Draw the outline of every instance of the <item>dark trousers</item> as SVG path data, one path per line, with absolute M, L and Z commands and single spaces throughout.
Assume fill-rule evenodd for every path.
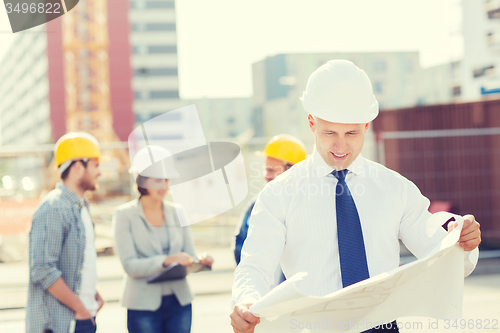
M 88 320 L 76 320 L 75 330 L 74 333 L 95 333 L 96 331 L 96 325 L 94 325 L 91 319 L 86 319 Z M 43 333 L 53 333 L 53 331 L 51 330 L 47 330 Z M 94 317 L 94 321 L 95 323 L 95 319 Z
M 155 311 L 131 310 L 127 310 L 127 325 L 129 333 L 189 333 L 191 329 L 192 311 L 191 303 L 185 306 L 181 306 L 174 295 L 162 296 L 162 302 L 159 309 Z
M 97 328 L 94 324 L 91 319 L 86 319 L 88 320 L 76 320 L 75 333 L 95 333 Z M 94 317 L 94 321 L 95 323 L 95 319 Z

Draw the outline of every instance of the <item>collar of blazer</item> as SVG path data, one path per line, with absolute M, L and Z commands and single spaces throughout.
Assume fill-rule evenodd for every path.
M 178 219 L 174 204 L 171 203 L 167 201 L 163 201 L 162 203 L 164 215 L 164 223 L 165 223 L 167 227 L 180 227 L 180 223 Z M 149 223 L 146 218 L 145 215 L 143 207 L 140 201 L 140 198 L 138 198 L 135 203 L 139 217 L 141 217 L 145 223 Z
M 168 255 L 182 251 L 183 247 L 183 230 L 180 226 L 180 224 L 174 204 L 169 202 L 163 201 L 164 221 L 167 227 L 169 236 L 169 251 Z M 142 221 L 144 226 L 139 229 L 146 231 L 149 236 L 146 236 L 149 241 L 147 246 L 142 244 L 150 249 L 146 251 L 151 255 L 163 254 L 163 252 L 159 238 L 155 237 L 152 237 L 153 233 L 157 232 L 157 228 L 151 225 L 147 220 L 144 213 L 143 207 L 139 199 L 134 202 L 135 212 Z

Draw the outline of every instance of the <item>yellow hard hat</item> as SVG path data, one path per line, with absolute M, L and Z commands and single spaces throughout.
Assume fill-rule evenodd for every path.
M 55 144 L 55 157 L 57 166 L 61 169 L 63 163 L 81 159 L 98 158 L 101 156 L 98 141 L 90 134 L 82 132 L 71 132 L 62 136 Z M 62 169 L 66 169 L 69 164 L 67 166 Z
M 293 164 L 295 164 L 305 159 L 306 157 L 306 150 L 304 144 L 298 139 L 290 135 L 286 134 L 281 134 L 274 137 L 267 143 L 264 153 L 269 157 L 275 158 Z

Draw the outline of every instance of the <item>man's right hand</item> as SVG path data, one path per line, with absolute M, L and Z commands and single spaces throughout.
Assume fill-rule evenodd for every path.
M 86 308 L 82 308 L 82 309 L 76 312 L 75 313 L 75 320 L 86 320 L 91 319 L 93 324 L 95 325 L 95 322 L 93 317 L 90 313 Z
M 69 308 L 74 311 L 76 320 L 86 320 L 91 319 L 95 326 L 94 318 L 86 308 L 77 295 L 69 288 L 61 276 L 57 281 L 47 289 L 54 297 Z
M 256 325 L 260 322 L 260 318 L 253 315 L 248 309 L 253 304 L 239 304 L 235 306 L 233 311 L 230 316 L 231 320 L 231 324 L 235 333 L 253 333 Z

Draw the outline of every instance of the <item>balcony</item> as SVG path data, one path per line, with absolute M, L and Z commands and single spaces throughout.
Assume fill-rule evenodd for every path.
M 487 44 L 490 50 L 495 51 L 500 51 L 500 33 L 489 33 L 486 38 L 487 38 Z
M 497 94 L 500 93 L 500 76 L 494 75 L 492 75 L 482 84 L 481 89 L 481 95 Z
M 500 0 L 486 0 L 485 3 L 486 12 L 487 12 L 489 18 L 492 19 L 500 19 Z

